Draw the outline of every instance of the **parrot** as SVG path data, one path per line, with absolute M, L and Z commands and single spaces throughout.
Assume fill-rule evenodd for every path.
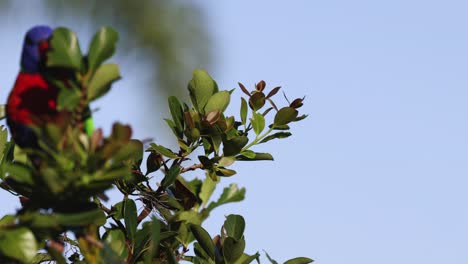
M 50 122 L 56 121 L 60 116 L 60 112 L 57 108 L 57 101 L 59 92 L 58 88 L 49 82 L 47 78 L 53 76 L 55 72 L 46 67 L 47 53 L 50 49 L 50 39 L 52 38 L 53 30 L 50 26 L 44 25 L 37 25 L 28 30 L 25 36 L 22 51 L 20 63 L 21 68 L 14 85 L 8 97 L 7 101 L 6 112 L 7 124 L 11 131 L 12 137 L 17 145 L 22 148 L 38 148 L 38 139 L 31 127 L 38 126 L 42 126 Z M 89 135 L 92 130 L 92 119 L 88 108 L 88 113 L 84 122 L 86 131 Z

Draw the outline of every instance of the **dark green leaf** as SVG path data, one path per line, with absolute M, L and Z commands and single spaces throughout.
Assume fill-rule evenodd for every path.
M 204 114 L 205 106 L 212 95 L 218 91 L 218 88 L 216 83 L 207 72 L 201 69 L 196 69 L 193 73 L 193 77 L 188 86 L 192 103 L 196 110 Z
M 306 114 L 299 116 L 293 120 L 295 122 L 300 121 L 308 117 L 308 115 L 304 115 Z
M 183 110 L 181 105 L 178 99 L 174 96 L 170 96 L 168 99 L 169 108 L 170 110 L 173 121 L 178 133 L 178 137 L 181 137 L 184 129 L 184 119 Z
M 196 239 L 200 245 L 201 247 L 208 255 L 212 260 L 214 260 L 215 254 L 214 250 L 215 251 L 213 242 L 208 232 L 204 229 L 201 226 L 192 224 L 191 226 L 190 224 L 190 229 Z
M 247 116 L 248 112 L 248 108 L 246 100 L 243 98 L 241 98 L 241 108 L 240 112 L 241 120 L 243 125 L 246 125 Z
M 313 260 L 309 258 L 303 257 L 296 257 L 298 258 L 294 258 L 289 260 L 283 263 L 286 264 L 307 264 L 313 262 Z
M 266 137 L 258 143 L 264 143 L 269 141 L 273 139 L 277 139 L 286 138 L 292 135 L 290 132 L 280 132 L 273 134 Z
M 249 102 L 249 106 L 250 106 L 252 110 L 256 111 L 263 107 L 265 104 L 265 97 L 264 93 L 260 92 L 256 92 L 250 97 Z
M 116 44 L 118 40 L 118 32 L 113 29 L 109 27 L 103 27 L 94 35 L 90 45 L 90 49 L 88 55 L 88 66 L 91 71 L 96 69 L 106 60 L 112 56 L 116 48 Z
M 38 249 L 38 246 L 34 234 L 28 229 L 24 227 L 20 228 L 0 231 L 0 255 L 1 255 L 26 263 L 32 261 L 36 254 Z
M 253 158 L 250 152 L 249 155 L 250 156 L 245 156 L 241 154 L 242 155 L 236 156 L 236 158 L 237 160 L 242 161 L 250 161 L 267 160 L 274 160 L 272 155 L 268 153 L 255 153 L 254 151 L 255 156 Z
M 245 136 L 239 136 L 235 137 L 230 140 L 224 140 L 223 143 L 224 148 L 223 149 L 223 155 L 226 156 L 234 156 L 238 154 L 239 154 L 242 149 L 248 142 L 248 138 Z
M 234 238 L 236 240 L 240 240 L 243 236 L 243 235 L 245 228 L 245 222 L 244 218 L 240 215 L 230 214 L 232 215 L 228 215 L 224 223 L 224 229 L 226 232 L 227 236 Z
M 297 117 L 298 113 L 299 112 L 295 109 L 291 107 L 283 107 L 285 108 L 281 108 L 276 114 L 274 120 L 274 126 L 280 126 L 285 125 L 291 122 Z
M 76 34 L 68 29 L 63 27 L 59 27 L 54 30 L 50 43 L 51 49 L 48 53 L 47 61 L 47 65 L 51 67 L 59 67 L 70 68 L 75 70 L 80 71 L 82 67 L 82 55 Z
M 236 263 L 236 262 L 242 255 L 245 249 L 245 241 L 243 238 L 239 240 L 235 240 L 234 238 L 230 237 L 226 237 L 224 240 L 223 247 L 222 251 L 223 251 L 224 258 L 227 264 Z
M 219 199 L 215 202 L 211 202 L 207 207 L 208 211 L 210 211 L 219 206 L 223 204 L 234 202 L 238 202 L 244 200 L 246 191 L 245 188 L 241 188 L 240 190 L 236 184 L 230 184 L 228 187 L 224 188 L 224 189 Z
M 113 82 L 117 81 L 121 78 L 119 68 L 117 64 L 104 64 L 98 68 L 90 81 L 88 85 L 88 100 L 91 101 L 96 99 L 108 92 Z
M 168 172 L 166 174 L 161 183 L 161 185 L 164 189 L 168 187 L 173 184 L 177 177 L 180 173 L 181 167 L 178 165 L 174 165 L 174 166 L 170 168 Z
M 265 120 L 263 115 L 255 112 L 252 115 L 251 121 L 253 129 L 256 135 L 259 135 L 263 130 L 265 126 Z
M 169 149 L 163 146 L 155 144 L 156 143 L 151 143 L 150 146 L 149 150 L 152 150 L 162 155 L 172 159 L 177 159 L 178 157 L 178 155 L 177 155 Z
M 278 264 L 278 262 L 270 257 L 268 253 L 265 251 L 265 253 L 269 261 L 273 264 Z
M 124 218 L 124 201 L 121 201 L 112 206 L 111 209 L 113 217 L 117 220 L 120 220 Z
M 225 110 L 229 104 L 230 100 L 230 93 L 227 91 L 221 91 L 212 95 L 209 99 L 204 109 L 206 114 L 216 110 L 221 112 L 221 113 L 225 111 Z
M 126 199 L 124 205 L 124 220 L 126 228 L 128 238 L 134 243 L 135 236 L 137 229 L 138 224 L 137 217 L 137 211 L 135 202 L 131 199 Z

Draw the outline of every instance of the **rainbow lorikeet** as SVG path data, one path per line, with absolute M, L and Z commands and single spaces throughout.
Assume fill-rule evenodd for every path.
M 35 26 L 26 33 L 23 46 L 21 58 L 21 70 L 18 75 L 13 88 L 8 98 L 6 110 L 7 123 L 10 129 L 13 138 L 16 144 L 23 148 L 38 148 L 37 138 L 31 127 L 36 126 L 42 126 L 48 122 L 55 122 L 61 113 L 57 110 L 57 101 L 59 89 L 47 81 L 47 76 L 51 76 L 55 73 L 46 67 L 47 53 L 50 49 L 50 41 L 53 31 L 52 27 L 46 26 Z M 87 121 L 89 124 L 93 121 Z

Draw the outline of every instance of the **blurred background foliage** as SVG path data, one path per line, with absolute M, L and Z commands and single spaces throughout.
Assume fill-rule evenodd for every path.
M 139 65 L 145 65 L 150 76 L 151 80 L 141 80 L 149 87 L 136 87 L 139 89 L 143 88 L 149 102 L 158 97 L 167 98 L 168 95 L 174 95 L 181 96 L 186 88 L 186 82 L 190 77 L 193 69 L 199 67 L 209 68 L 211 61 L 210 51 L 212 46 L 209 35 L 204 26 L 204 17 L 200 9 L 193 2 L 166 0 L 146 0 L 132 1 L 124 0 L 106 1 L 76 0 L 46 0 L 33 2 L 6 0 L 0 0 L 0 16 L 15 13 L 15 19 L 21 19 L 21 16 L 28 16 L 29 12 L 23 12 L 25 3 L 30 12 L 36 13 L 38 7 L 43 8 L 47 16 L 58 25 L 68 22 L 73 23 L 75 29 L 85 26 L 89 27 L 92 32 L 104 25 L 113 26 L 121 35 L 118 49 L 120 54 L 136 53 L 136 57 L 144 59 L 144 62 L 138 61 Z M 166 104 L 161 108 L 153 102 L 151 110 L 159 112 L 166 108 Z

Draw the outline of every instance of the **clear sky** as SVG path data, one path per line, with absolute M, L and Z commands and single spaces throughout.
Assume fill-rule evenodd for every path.
M 271 87 L 281 85 L 291 98 L 307 95 L 302 111 L 309 114 L 309 118 L 293 127 L 293 136 L 259 150 L 273 152 L 276 162 L 244 163 L 237 165 L 239 175 L 227 180 L 247 187 L 246 202 L 220 208 L 205 225 L 212 234 L 217 233 L 226 213 L 241 213 L 247 220 L 246 240 L 249 253 L 264 249 L 280 262 L 296 256 L 308 256 L 323 264 L 403 264 L 468 263 L 468 103 L 468 2 L 452 0 L 441 1 L 421 0 L 365 1 L 312 0 L 294 1 L 197 1 L 203 9 L 215 43 L 215 66 L 208 70 L 223 89 L 232 89 L 238 81 L 251 85 L 263 78 Z M 0 64 L 0 98 L 5 98 L 17 72 L 11 65 L 17 63 L 23 32 L 42 15 L 34 13 L 29 20 L 14 20 L 14 16 L 2 19 L 8 38 L 3 37 L 0 46 L 5 63 Z M 131 120 L 131 113 L 115 115 L 116 103 L 134 99 L 126 94 L 124 86 L 139 78 L 133 76 L 137 71 L 123 65 L 124 80 L 110 97 L 103 100 L 97 122 L 108 126 L 113 119 Z M 137 135 L 145 136 L 149 134 L 141 123 L 135 123 Z M 88 32 L 78 30 L 79 35 L 87 37 Z M 6 194 L 0 194 L 0 199 L 7 201 Z

